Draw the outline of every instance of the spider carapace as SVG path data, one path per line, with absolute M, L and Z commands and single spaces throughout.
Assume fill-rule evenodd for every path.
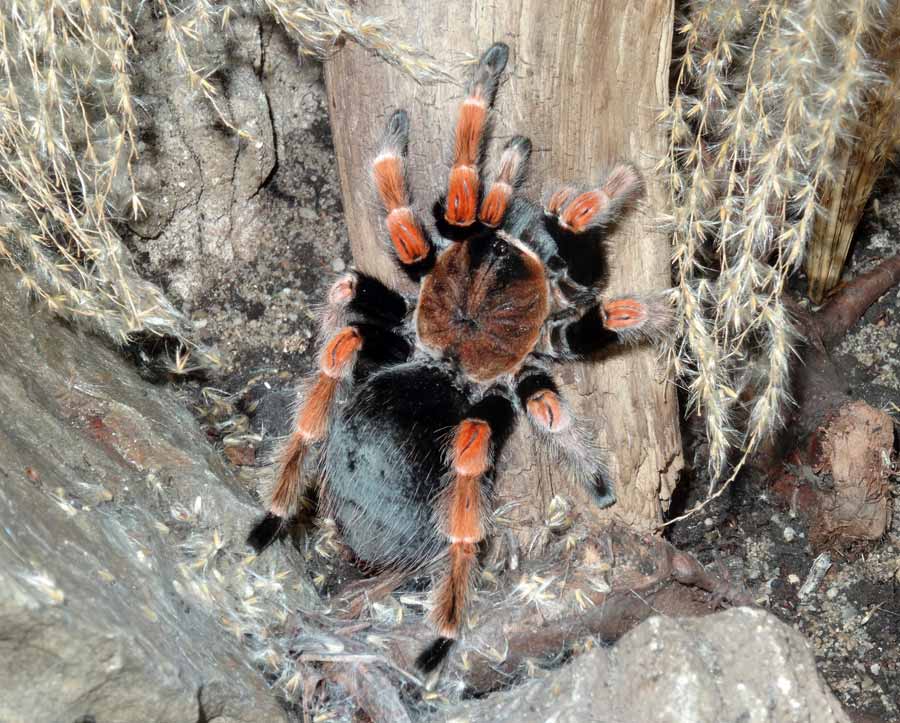
M 639 174 L 628 164 L 614 165 L 591 186 L 562 185 L 548 190 L 540 207 L 520 194 L 532 146 L 526 137 L 514 136 L 506 143 L 485 184 L 484 158 L 492 105 L 508 56 L 508 47 L 496 43 L 480 58 L 458 116 L 447 193 L 434 204 L 429 225 L 415 209 L 404 171 L 410 125 L 405 111 L 393 112 L 372 165 L 374 183 L 384 207 L 386 228 L 396 262 L 417 285 L 417 295 L 404 296 L 370 276 L 353 270 L 333 283 L 322 319 L 322 346 L 318 370 L 301 393 L 294 429 L 281 450 L 267 513 L 250 534 L 249 541 L 258 550 L 272 542 L 297 509 L 304 468 L 320 470 L 320 506 L 336 523 L 344 540 L 359 561 L 372 568 L 437 571 L 432 617 L 439 635 L 417 662 L 425 670 L 436 668 L 460 632 L 467 597 L 476 572 L 479 546 L 490 530 L 495 464 L 517 419 L 523 415 L 539 439 L 559 455 L 602 507 L 615 502 L 612 484 L 589 428 L 572 414 L 551 373 L 554 364 L 585 357 L 608 345 L 663 334 L 668 316 L 665 302 L 632 296 L 604 301 L 599 290 L 606 273 L 602 245 L 605 229 L 640 192 Z

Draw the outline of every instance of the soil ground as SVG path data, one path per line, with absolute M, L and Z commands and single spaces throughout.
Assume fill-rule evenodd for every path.
M 671 527 L 668 538 L 677 546 L 695 554 L 702 563 L 726 569 L 732 576 L 741 576 L 754 593 L 757 602 L 802 631 L 814 647 L 820 671 L 846 709 L 859 720 L 900 720 L 900 657 L 897 646 L 900 630 L 900 479 L 893 477 L 894 521 L 886 537 L 876 543 L 845 548 L 814 549 L 809 540 L 809 523 L 771 490 L 771 480 L 751 471 L 741 477 L 725 495 L 694 517 Z M 895 419 L 895 440 L 900 424 L 900 289 L 896 286 L 875 303 L 831 355 L 847 384 L 850 395 L 886 412 Z M 844 280 L 871 269 L 881 259 L 900 253 L 900 178 L 894 168 L 878 184 L 857 232 Z M 820 552 L 831 554 L 832 566 L 814 593 L 801 600 L 798 593 Z M 704 497 L 708 482 L 700 473 L 687 481 L 675 513 L 691 508 Z M 795 280 L 795 291 L 802 295 L 804 279 Z M 702 468 L 702 449 L 694 465 Z

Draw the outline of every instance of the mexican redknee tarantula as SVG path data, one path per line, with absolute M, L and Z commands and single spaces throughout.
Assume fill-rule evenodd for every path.
M 417 664 L 426 671 L 436 668 L 460 632 L 466 601 L 476 571 L 479 544 L 490 530 L 495 464 L 520 413 L 542 441 L 556 450 L 603 508 L 615 502 L 612 482 L 585 425 L 574 418 L 550 371 L 553 363 L 585 357 L 610 344 L 663 334 L 668 316 L 665 303 L 631 297 L 600 301 L 597 286 L 606 274 L 602 244 L 604 229 L 640 191 L 640 178 L 630 165 L 616 165 L 596 187 L 561 186 L 547 195 L 542 209 L 519 195 L 531 149 L 529 139 L 514 135 L 505 146 L 486 191 L 481 179 L 490 111 L 508 55 L 507 45 L 495 44 L 481 58 L 459 113 L 447 194 L 434 204 L 432 228 L 415 211 L 404 171 L 410 123 L 401 109 L 391 116 L 371 171 L 386 212 L 385 222 L 397 263 L 418 286 L 418 296 L 409 299 L 355 270 L 332 285 L 322 323 L 325 340 L 317 375 L 302 395 L 293 431 L 282 450 L 266 516 L 253 528 L 248 540 L 258 551 L 270 543 L 297 509 L 305 457 L 318 446 L 324 462 L 320 499 L 358 560 L 371 568 L 416 571 L 436 564 L 442 578 L 435 588 L 433 617 L 439 636 L 419 657 Z

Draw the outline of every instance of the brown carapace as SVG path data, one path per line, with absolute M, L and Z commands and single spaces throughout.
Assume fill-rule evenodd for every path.
M 573 414 L 550 373 L 554 364 L 587 357 L 610 344 L 665 335 L 670 320 L 665 296 L 604 299 L 599 288 L 607 275 L 603 243 L 607 227 L 640 192 L 639 174 L 628 164 L 615 165 L 592 185 L 549 188 L 543 208 L 520 194 L 532 148 L 526 137 L 514 136 L 505 145 L 487 185 L 483 168 L 491 110 L 509 51 L 498 43 L 483 54 L 459 111 L 447 191 L 433 206 L 431 224 L 423 221 L 405 181 L 409 122 L 403 110 L 392 114 L 371 171 L 384 208 L 386 230 L 396 262 L 418 286 L 418 294 L 404 297 L 370 276 L 352 270 L 333 284 L 322 319 L 323 343 L 318 370 L 302 394 L 293 431 L 282 448 L 267 514 L 253 529 L 248 541 L 259 550 L 274 540 L 297 510 L 305 468 L 321 473 L 320 499 L 323 513 L 332 516 L 355 557 L 368 567 L 431 572 L 437 576 L 432 617 L 439 636 L 417 661 L 427 671 L 439 665 L 463 627 L 467 600 L 477 571 L 480 545 L 490 532 L 494 474 L 504 445 L 517 419 L 524 416 L 540 440 L 558 454 L 603 507 L 614 503 L 613 487 L 589 427 Z

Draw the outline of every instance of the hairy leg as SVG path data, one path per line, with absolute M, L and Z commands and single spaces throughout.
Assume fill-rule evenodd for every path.
M 498 43 L 493 45 L 482 55 L 460 109 L 455 132 L 453 161 L 449 176 L 446 198 L 438 202 L 435 208 L 435 219 L 440 233 L 449 238 L 465 237 L 476 220 L 481 194 L 480 172 L 490 121 L 490 111 L 494 101 L 500 78 L 508 60 L 509 48 L 504 44 Z
M 612 480 L 589 427 L 581 420 L 574 416 L 568 404 L 562 396 L 554 379 L 545 369 L 538 367 L 526 367 L 517 375 L 516 390 L 532 429 L 544 445 L 558 456 L 569 468 L 577 480 L 585 486 L 600 507 L 611 506 L 616 500 Z
M 622 211 L 640 195 L 642 185 L 637 171 L 629 165 L 622 164 L 615 166 L 596 186 L 583 189 L 570 185 L 554 188 L 544 194 L 544 227 L 556 242 L 557 252 L 566 268 L 560 275 L 560 283 L 564 289 L 571 286 L 585 288 L 604 283 L 608 270 L 607 253 L 603 244 L 607 228 L 618 218 Z
M 479 220 L 487 226 L 498 227 L 503 223 L 510 202 L 515 192 L 522 184 L 526 176 L 528 162 L 531 152 L 531 142 L 523 136 L 514 136 L 507 144 L 502 153 L 490 189 L 483 199 L 479 213 Z
M 583 358 L 612 345 L 645 341 L 660 341 L 672 333 L 673 315 L 668 295 L 664 291 L 655 294 L 623 296 L 592 304 L 579 317 L 551 321 L 549 336 L 552 354 L 559 359 L 572 359 Z
M 412 197 L 407 185 L 406 162 L 409 133 L 409 120 L 405 111 L 399 110 L 393 113 L 388 122 L 379 152 L 372 164 L 372 175 L 386 213 L 385 222 L 398 263 L 413 280 L 417 280 L 433 266 L 435 253 L 433 245 L 426 232 L 423 224 L 412 209 Z
M 477 568 L 478 545 L 486 534 L 488 523 L 489 483 L 487 477 L 498 452 L 511 432 L 515 419 L 515 409 L 512 402 L 501 392 L 489 394 L 470 409 L 465 419 L 456 426 L 448 453 L 451 476 L 436 510 L 436 523 L 448 542 L 448 566 L 435 591 L 435 605 L 432 618 L 440 636 L 417 658 L 417 665 L 427 672 L 434 669 L 446 655 L 461 629 L 467 600 Z
M 393 329 L 403 323 L 409 310 L 409 305 L 404 297 L 375 278 L 358 271 L 353 270 L 339 276 L 329 289 L 327 303 L 320 316 L 320 327 L 322 338 L 328 337 L 339 328 L 353 321 L 365 321 Z
M 338 329 L 325 343 L 320 353 L 318 371 L 301 394 L 292 432 L 278 454 L 275 481 L 268 498 L 267 513 L 251 530 L 247 542 L 259 552 L 277 538 L 283 528 L 285 521 L 295 514 L 302 490 L 301 483 L 304 461 L 314 446 L 326 438 L 333 406 L 340 384 L 351 382 L 355 372 L 359 373 L 359 367 L 371 369 L 406 358 L 409 353 L 409 345 L 395 333 L 373 324 L 356 324 Z

